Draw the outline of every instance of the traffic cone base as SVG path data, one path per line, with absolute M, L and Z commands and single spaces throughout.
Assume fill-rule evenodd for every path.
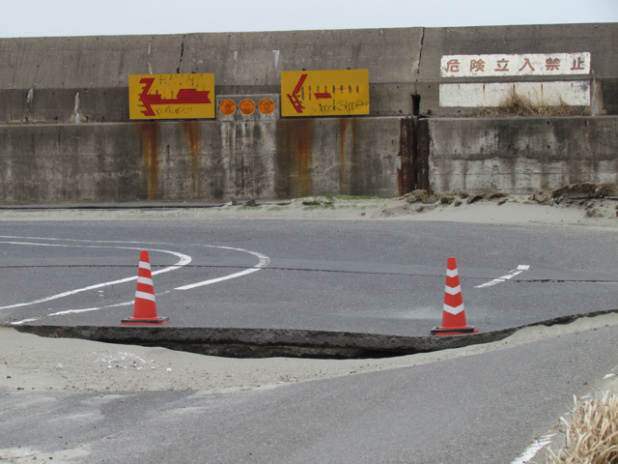
M 147 250 L 142 250 L 140 254 L 140 259 L 138 273 L 133 316 L 127 319 L 121 321 L 122 325 L 163 325 L 170 321 L 168 317 L 158 317 L 157 312 L 149 258 Z
M 447 335 L 460 335 L 480 332 L 474 327 L 468 326 L 465 315 L 465 311 L 456 261 L 455 257 L 449 257 L 447 267 L 442 326 L 431 329 L 432 334 L 440 336 Z
M 141 319 L 131 318 L 122 320 L 122 325 L 161 325 L 165 324 L 169 322 L 169 318 L 165 317 L 158 317 L 150 319 Z
M 477 333 L 480 331 L 474 327 L 467 326 L 469 327 L 453 328 L 437 327 L 432 329 L 431 332 L 432 334 L 440 336 L 441 335 L 460 335 L 472 333 Z

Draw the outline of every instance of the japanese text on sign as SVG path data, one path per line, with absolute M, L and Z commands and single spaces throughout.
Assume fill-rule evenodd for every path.
M 367 69 L 355 70 L 303 71 L 282 71 L 281 76 L 281 106 L 282 116 L 301 117 L 311 116 L 354 115 L 369 114 L 369 74 Z
M 163 75 L 129 75 L 129 105 L 130 119 L 198 119 L 215 117 L 214 92 L 214 74 L 167 74 Z
M 590 74 L 590 52 L 581 52 L 579 53 L 528 54 L 507 54 L 501 55 L 497 54 L 477 55 L 444 55 L 441 60 L 441 77 L 486 77 L 509 76 L 549 76 Z

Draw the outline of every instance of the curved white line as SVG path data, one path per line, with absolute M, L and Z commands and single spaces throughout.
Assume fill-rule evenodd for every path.
M 251 268 L 232 274 L 175 288 L 175 290 L 186 290 L 225 281 L 254 273 L 267 267 L 271 261 L 269 257 L 260 253 L 245 249 L 225 246 L 206 245 L 200 244 L 205 247 L 249 253 L 258 258 L 258 263 Z M 30 305 L 53 300 L 81 292 L 98 288 L 105 286 L 137 280 L 137 276 L 95 285 L 63 293 L 32 302 L 0 307 L 0 309 L 6 309 Z M 149 249 L 154 251 L 172 254 L 181 258 L 175 265 L 153 272 L 152 276 L 175 270 L 190 263 L 192 257 L 174 251 L 158 249 Z M 102 243 L 143 243 L 141 242 L 101 241 L 68 239 L 27 237 L 0 236 L 2 238 L 55 241 Z M 107 308 L 132 305 L 134 301 L 132 301 L 91 308 L 61 311 L 47 315 L 50 316 L 95 311 Z M 5 243 L 22 245 L 43 246 L 72 247 L 72 245 L 41 243 L 0 241 L 0 243 Z M 84 248 L 106 248 L 140 250 L 144 247 L 134 247 L 99 245 L 75 245 Z M 11 324 L 16 325 L 37 320 L 38 318 L 14 322 Z M 158 294 L 168 294 L 169 290 Z
M 271 261 L 269 257 L 260 253 L 240 248 L 221 246 L 205 245 L 208 247 L 243 252 L 251 254 L 257 257 L 259 261 L 253 268 L 247 269 L 236 273 L 221 277 L 207 280 L 175 288 L 175 290 L 187 290 L 199 287 L 213 284 L 240 277 L 254 273 L 263 269 L 269 265 Z
M 85 287 L 76 289 L 36 300 L 29 302 L 15 304 L 0 307 L 0 310 L 9 309 L 37 304 L 46 302 L 58 299 L 75 294 L 112 285 L 138 280 L 136 276 L 112 281 L 100 283 Z M 93 245 L 73 245 L 26 242 L 8 241 L 0 241 L 0 243 L 20 245 L 57 247 L 106 248 L 134 250 L 139 250 L 144 249 L 141 247 L 125 247 L 115 246 Z M 149 249 L 152 251 L 167 253 L 179 257 L 179 261 L 175 265 L 167 267 L 151 273 L 153 275 L 160 274 L 176 270 L 190 263 L 192 259 L 190 256 L 174 251 L 158 249 Z

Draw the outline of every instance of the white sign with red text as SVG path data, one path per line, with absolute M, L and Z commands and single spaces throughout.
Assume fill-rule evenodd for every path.
M 532 54 L 492 54 L 470 55 L 448 55 L 442 56 L 440 69 L 442 78 L 475 77 L 498 77 L 553 76 L 588 75 L 591 71 L 591 54 L 587 52 L 572 53 Z

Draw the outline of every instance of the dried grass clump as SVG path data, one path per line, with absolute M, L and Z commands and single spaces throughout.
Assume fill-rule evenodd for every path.
M 558 105 L 550 105 L 543 102 L 533 102 L 531 98 L 524 95 L 520 95 L 512 88 L 509 93 L 497 108 L 486 108 L 478 112 L 477 116 L 484 117 L 526 116 L 580 116 L 588 113 L 587 109 L 582 110 L 567 104 L 560 98 Z
M 549 462 L 553 464 L 618 464 L 618 396 L 607 392 L 603 397 L 589 400 L 578 405 L 576 397 L 575 402 L 576 408 L 570 423 L 562 417 L 561 421 L 567 426 L 565 447 L 557 455 L 550 450 Z

